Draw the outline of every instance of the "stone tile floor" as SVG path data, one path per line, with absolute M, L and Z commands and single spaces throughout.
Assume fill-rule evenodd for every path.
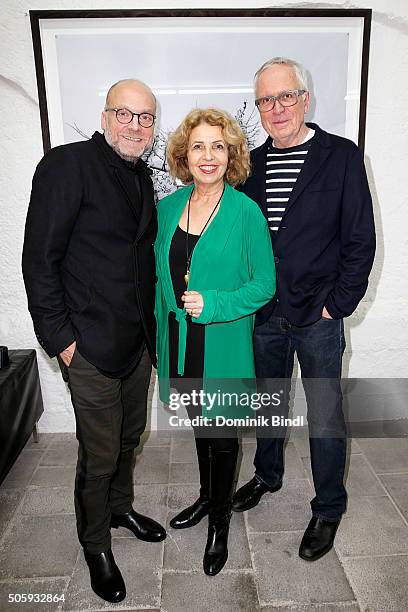
M 168 612 L 246 611 L 339 612 L 407 612 L 408 605 L 408 439 L 361 439 L 350 443 L 347 486 L 349 493 L 348 510 L 340 526 L 334 550 L 317 562 L 311 564 L 301 560 L 297 554 L 300 539 L 310 517 L 309 504 L 312 492 L 307 440 L 299 437 L 289 441 L 286 452 L 286 476 L 283 488 L 275 494 L 267 494 L 258 506 L 247 513 L 233 515 L 229 548 L 230 556 L 223 572 L 212 579 L 202 573 L 202 558 L 206 537 L 206 521 L 187 531 L 170 530 L 165 542 L 157 544 L 141 542 L 124 529 L 113 530 L 113 551 L 126 581 L 128 594 L 124 602 L 114 605 L 105 603 L 92 593 L 88 583 L 88 574 L 76 536 L 72 494 L 77 442 L 72 434 L 42 434 L 38 444 L 29 442 L 0 488 L 0 611 L 97 610 L 144 610 Z M 197 493 L 198 471 L 194 459 L 193 436 L 185 435 L 171 438 L 147 433 L 135 467 L 135 508 L 167 524 L 172 515 L 195 499 Z M 243 444 L 239 484 L 253 476 L 254 439 L 246 439 Z M 9 603 L 9 594 L 63 594 L 65 602 Z

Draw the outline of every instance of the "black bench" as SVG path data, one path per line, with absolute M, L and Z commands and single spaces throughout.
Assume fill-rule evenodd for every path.
M 36 425 L 43 411 L 43 404 L 35 349 L 28 350 L 9 350 L 10 364 L 0 370 L 0 485 L 32 433 L 34 438 L 37 442 L 37 432 Z

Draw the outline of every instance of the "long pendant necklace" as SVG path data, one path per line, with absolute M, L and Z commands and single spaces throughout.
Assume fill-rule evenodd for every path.
M 187 218 L 186 241 L 186 274 L 184 275 L 184 279 L 187 287 L 189 282 L 190 272 L 190 267 L 192 255 L 189 250 L 189 229 L 190 207 L 191 199 L 194 189 L 191 193 L 188 201 L 187 212 Z M 197 240 L 201 237 L 204 231 L 208 225 L 214 214 L 223 196 L 225 188 L 224 184 L 223 190 L 219 199 L 213 209 L 205 224 L 200 233 Z

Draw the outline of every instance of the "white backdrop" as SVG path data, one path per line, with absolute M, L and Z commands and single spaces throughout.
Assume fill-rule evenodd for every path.
M 174 130 L 187 113 L 194 107 L 215 105 L 234 114 L 247 103 L 246 116 L 259 125 L 258 113 L 254 112 L 253 75 L 266 59 L 280 54 L 303 62 L 310 74 L 310 90 L 320 104 L 314 105 L 309 118 L 325 126 L 329 131 L 354 138 L 357 131 L 353 121 L 346 127 L 346 105 L 353 106 L 352 96 L 358 97 L 359 71 L 348 73 L 349 34 L 341 31 L 343 26 L 321 20 L 335 31 L 320 33 L 304 21 L 279 19 L 279 24 L 267 27 L 264 20 L 235 18 L 231 28 L 231 19 L 216 18 L 215 22 L 204 18 L 183 20 L 172 19 L 150 19 L 106 20 L 105 25 L 89 31 L 89 21 L 80 29 L 72 19 L 53 39 L 51 24 L 45 31 L 46 64 L 50 64 L 48 92 L 52 94 L 53 107 L 48 109 L 52 120 L 52 146 L 78 140 L 78 132 L 72 127 L 75 123 L 83 132 L 90 133 L 99 128 L 99 113 L 107 90 L 112 83 L 135 74 L 135 58 L 140 58 L 137 69 L 138 78 L 148 83 L 156 94 L 160 104 L 160 128 L 165 131 Z M 264 141 L 267 134 L 260 128 L 255 146 Z M 351 48 L 350 52 L 355 64 L 359 65 L 357 53 Z M 57 33 L 62 23 L 53 21 Z M 327 50 L 322 60 L 321 49 Z M 59 86 L 59 92 L 55 92 L 55 85 Z
M 99 126 L 100 109 L 109 86 L 120 79 L 134 76 L 134 60 L 139 57 L 137 75 L 151 86 L 158 100 L 158 112 L 153 149 L 148 158 L 158 199 L 175 190 L 174 180 L 163 174 L 166 146 L 169 135 L 193 107 L 215 106 L 227 110 L 237 118 L 247 135 L 251 149 L 261 144 L 267 136 L 262 127 L 254 104 L 253 75 L 271 54 L 280 54 L 303 62 L 308 68 L 312 101 L 308 119 L 325 126 L 327 130 L 358 141 L 363 19 L 330 19 L 217 17 L 173 18 L 84 19 L 42 20 L 40 24 L 51 146 L 56 146 L 90 136 Z M 320 49 L 327 50 L 323 61 Z
M 367 294 L 357 311 L 347 322 L 347 349 L 344 372 L 351 377 L 408 377 L 408 250 L 407 223 L 408 197 L 404 182 L 407 164 L 408 109 L 404 95 L 399 98 L 389 93 L 404 92 L 408 78 L 408 4 L 403 0 L 360 0 L 359 7 L 374 9 L 371 40 L 366 141 L 366 164 L 374 200 L 378 237 L 377 255 Z M 43 152 L 28 9 L 93 8 L 135 8 L 134 1 L 49 0 L 5 0 L 2 4 L 2 16 L 0 26 L 0 120 L 1 124 L 0 155 L 1 161 L 0 186 L 1 221 L 0 260 L 0 343 L 13 348 L 37 347 L 45 408 L 40 427 L 43 431 L 68 431 L 73 429 L 74 423 L 70 401 L 54 360 L 50 360 L 38 346 L 28 313 L 21 273 L 21 249 L 32 175 Z M 138 2 L 138 8 L 218 8 L 261 7 L 265 2 L 235 0 L 213 1 L 146 2 Z M 324 6 L 351 8 L 349 2 L 330 2 Z M 139 76 L 138 69 L 140 62 L 136 56 L 134 60 L 134 75 Z M 288 7 L 292 3 L 276 1 L 273 5 Z M 307 7 L 320 6 L 310 1 Z M 316 113 L 319 106 L 319 96 L 316 101 Z M 271 57 L 277 50 L 271 49 Z M 84 97 L 80 90 L 76 95 Z

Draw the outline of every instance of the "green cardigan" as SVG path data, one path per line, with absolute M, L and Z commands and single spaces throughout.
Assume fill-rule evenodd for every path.
M 188 289 L 201 292 L 205 305 L 200 316 L 192 319 L 193 324 L 205 324 L 204 369 L 204 379 L 254 378 L 255 374 L 253 350 L 253 332 L 255 312 L 273 297 L 275 290 L 275 266 L 269 230 L 264 216 L 256 203 L 243 194 L 225 183 L 225 190 L 217 214 L 197 243 L 192 256 Z M 160 384 L 160 398 L 168 404 L 168 386 L 165 382 L 169 376 L 168 316 L 173 311 L 179 324 L 179 339 L 178 372 L 183 375 L 187 329 L 186 310 L 177 308 L 169 266 L 169 252 L 172 239 L 193 187 L 189 186 L 180 189 L 160 201 L 158 205 L 158 232 L 155 248 L 157 272 L 156 302 L 158 373 Z

